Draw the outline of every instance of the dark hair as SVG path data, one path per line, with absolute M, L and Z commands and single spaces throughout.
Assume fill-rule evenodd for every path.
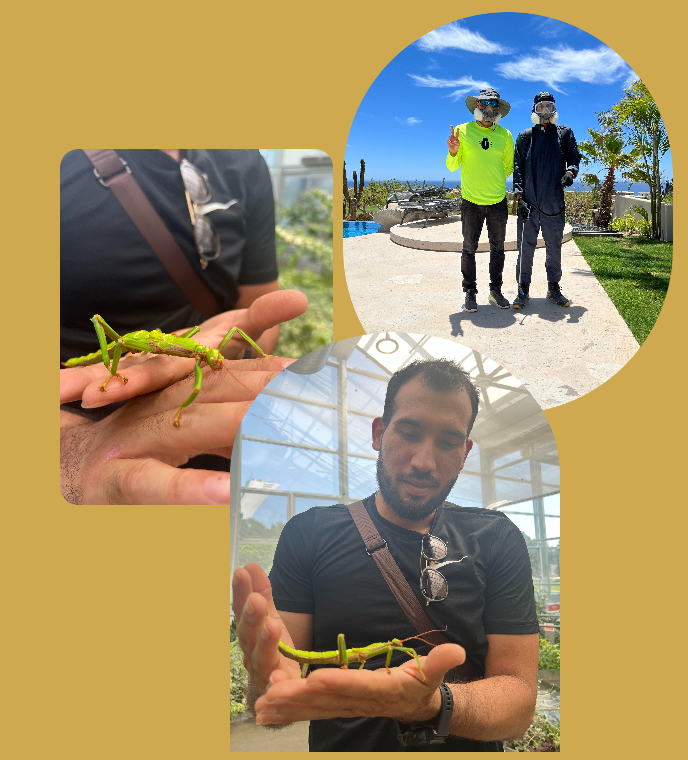
M 479 400 L 479 391 L 474 385 L 468 372 L 455 362 L 447 359 L 436 359 L 432 360 L 416 360 L 394 374 L 388 382 L 382 419 L 385 426 L 389 424 L 396 410 L 395 398 L 400 388 L 405 384 L 416 377 L 420 377 L 423 383 L 437 391 L 462 390 L 466 391 L 471 402 L 472 413 L 467 435 L 471 431 L 478 412 Z

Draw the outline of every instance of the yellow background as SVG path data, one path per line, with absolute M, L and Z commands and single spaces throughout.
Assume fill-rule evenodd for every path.
M 0 754 L 7 758 L 221 758 L 229 751 L 229 508 L 214 507 L 81 507 L 64 503 L 58 489 L 58 423 L 54 372 L 58 347 L 59 160 L 68 149 L 101 144 L 140 147 L 169 144 L 209 147 L 316 147 L 329 152 L 335 167 L 335 210 L 341 207 L 340 174 L 347 134 L 361 98 L 380 70 L 403 48 L 428 31 L 458 18 L 460 4 L 402 2 L 321 4 L 315 2 L 218 4 L 66 3 L 4 12 L 3 123 L 10 131 L 3 142 L 4 366 L 3 402 L 2 641 Z M 677 252 L 668 298 L 654 331 L 627 368 L 591 394 L 547 413 L 558 443 L 562 469 L 564 616 L 563 751 L 579 757 L 616 756 L 637 750 L 656 757 L 677 753 L 684 744 L 684 634 L 679 620 L 685 606 L 685 430 L 686 264 L 680 215 L 676 224 Z M 679 204 L 686 151 L 680 141 L 686 85 L 681 66 L 687 47 L 685 28 L 665 4 L 579 2 L 539 8 L 597 36 L 625 59 L 648 85 L 663 113 L 670 136 Z M 362 332 L 347 296 L 342 267 L 341 223 L 335 214 L 335 340 Z M 484 11 L 526 11 L 512 3 L 494 1 Z

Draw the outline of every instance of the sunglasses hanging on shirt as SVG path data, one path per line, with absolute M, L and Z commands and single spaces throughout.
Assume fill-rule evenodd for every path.
M 209 262 L 218 258 L 221 251 L 220 239 L 209 219 L 203 214 L 203 210 L 199 207 L 211 200 L 212 193 L 207 176 L 194 166 L 187 159 L 183 159 L 180 164 L 180 170 L 185 189 L 185 193 L 193 228 L 196 245 L 200 259 L 201 266 L 204 270 Z
M 421 548 L 421 563 L 420 586 L 421 592 L 426 601 L 426 607 L 432 601 L 443 601 L 448 595 L 448 584 L 446 578 L 439 572 L 437 568 L 463 561 L 467 556 L 463 557 L 459 560 L 441 562 L 447 555 L 447 546 L 443 540 L 427 533 L 422 539 Z M 421 567 L 425 558 L 426 564 L 425 568 Z M 433 567 L 427 563 L 434 563 Z

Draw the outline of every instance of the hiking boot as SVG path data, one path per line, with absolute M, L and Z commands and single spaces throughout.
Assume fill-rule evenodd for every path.
M 494 304 L 498 307 L 502 309 L 510 309 L 510 304 L 506 298 L 505 298 L 502 293 L 500 288 L 490 289 L 488 300 L 489 302 Z
M 518 284 L 518 293 L 516 298 L 513 303 L 513 309 L 524 309 L 529 300 L 529 284 Z
M 478 312 L 478 307 L 476 299 L 477 291 L 467 291 L 465 296 L 465 300 L 464 309 L 468 312 Z
M 570 300 L 562 294 L 558 283 L 548 282 L 547 298 L 562 307 L 566 307 L 570 306 Z

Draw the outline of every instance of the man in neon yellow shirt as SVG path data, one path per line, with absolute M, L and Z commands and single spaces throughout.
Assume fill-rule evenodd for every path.
M 451 128 L 451 135 L 447 141 L 448 151 L 446 165 L 452 172 L 461 166 L 461 182 L 462 198 L 461 209 L 463 244 L 461 267 L 463 278 L 462 286 L 466 295 L 464 309 L 469 312 L 477 312 L 477 289 L 475 255 L 484 221 L 486 222 L 490 247 L 490 265 L 489 301 L 504 309 L 510 308 L 509 302 L 501 293 L 508 208 L 506 197 L 506 180 L 513 172 L 514 145 L 511 133 L 497 124 L 510 110 L 510 105 L 493 89 L 483 89 L 477 97 L 469 96 L 465 100 L 469 111 L 474 115 L 475 121 Z

